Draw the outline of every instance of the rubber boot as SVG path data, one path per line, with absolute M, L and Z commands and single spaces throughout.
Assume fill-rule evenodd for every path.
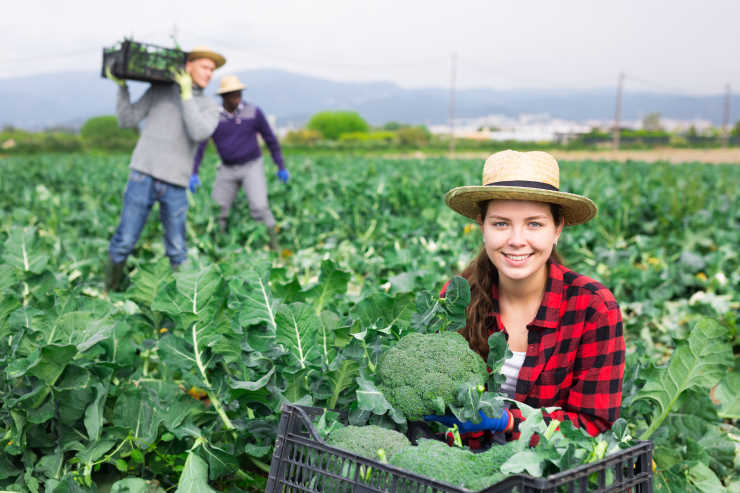
M 218 220 L 219 228 L 219 232 L 222 234 L 228 234 L 228 230 L 229 230 L 228 226 L 228 222 L 226 218 L 223 218 L 219 217 Z
M 279 251 L 280 248 L 278 242 L 278 236 L 276 228 L 272 227 L 274 228 L 268 228 L 269 244 L 269 248 L 274 251 Z
M 114 291 L 120 291 L 122 283 L 125 277 L 124 272 L 126 262 L 116 263 L 109 259 L 105 268 L 105 289 L 107 292 Z

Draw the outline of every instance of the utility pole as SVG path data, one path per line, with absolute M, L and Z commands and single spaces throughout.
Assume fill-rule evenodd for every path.
M 722 130 L 722 146 L 727 148 L 729 137 L 729 127 L 730 109 L 731 93 L 731 89 L 729 84 L 727 84 L 724 105 L 723 121 Z
M 450 91 L 449 114 L 449 126 L 450 132 L 449 136 L 450 142 L 450 158 L 454 160 L 455 148 L 455 134 L 454 130 L 455 104 L 456 69 L 457 61 L 457 53 L 453 53 L 451 59 L 451 68 Z
M 615 115 L 615 120 L 613 130 L 613 144 L 614 150 L 618 150 L 620 143 L 620 133 L 622 102 L 622 93 L 623 83 L 625 76 L 623 72 L 620 72 L 618 79 L 617 90 L 616 106 Z

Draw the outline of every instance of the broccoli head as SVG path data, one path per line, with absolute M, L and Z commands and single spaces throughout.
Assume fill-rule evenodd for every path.
M 506 475 L 500 471 L 501 466 L 515 453 L 513 442 L 503 446 L 494 446 L 490 449 L 482 453 L 473 453 L 468 448 L 451 447 L 441 441 L 426 439 L 420 439 L 417 446 L 413 446 L 400 451 L 389 460 L 390 464 L 411 472 L 453 485 L 475 491 L 483 489 L 503 479 Z
M 478 354 L 470 348 L 467 342 L 459 333 L 452 331 L 431 334 L 412 333 L 401 338 L 399 342 L 383 354 L 378 362 L 377 373 L 380 380 L 379 389 L 391 405 L 410 420 L 417 421 L 430 414 L 443 414 L 446 405 L 455 401 L 458 389 L 464 384 L 483 385 L 487 378 L 486 364 Z
M 349 426 L 339 428 L 331 432 L 326 441 L 329 445 L 334 446 L 367 458 L 378 460 L 378 450 L 382 449 L 385 453 L 385 457 L 390 458 L 401 450 L 411 445 L 406 436 L 399 432 L 394 430 L 375 425 Z

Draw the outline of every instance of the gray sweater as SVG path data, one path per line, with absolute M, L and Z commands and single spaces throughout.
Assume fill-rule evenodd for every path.
M 117 113 L 119 126 L 123 128 L 135 128 L 142 120 L 146 120 L 131 158 L 130 168 L 149 175 L 157 179 L 183 187 L 187 186 L 191 175 L 193 159 L 198 143 L 210 137 L 216 128 L 219 120 L 218 106 L 215 101 L 205 96 L 202 89 L 193 85 L 193 97 L 185 102 L 181 100 L 179 86 L 175 84 L 166 85 L 152 84 L 137 102 L 131 103 L 128 89 L 125 85 L 118 90 Z

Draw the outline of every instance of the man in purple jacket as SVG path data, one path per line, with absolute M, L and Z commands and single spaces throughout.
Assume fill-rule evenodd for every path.
M 218 220 L 221 231 L 226 232 L 229 212 L 241 186 L 245 190 L 252 218 L 265 224 L 270 238 L 270 246 L 274 251 L 278 249 L 275 221 L 268 204 L 267 189 L 261 152 L 257 137 L 258 133 L 262 136 L 278 169 L 277 176 L 283 183 L 287 183 L 290 175 L 285 166 L 279 143 L 260 108 L 255 105 L 242 101 L 241 92 L 245 87 L 236 76 L 230 75 L 221 79 L 218 93 L 222 99 L 219 122 L 212 137 L 221 160 L 213 187 L 212 198 L 221 206 Z M 208 140 L 199 145 L 194 158 L 193 172 L 189 182 L 190 190 L 194 192 L 200 184 L 198 172 Z

